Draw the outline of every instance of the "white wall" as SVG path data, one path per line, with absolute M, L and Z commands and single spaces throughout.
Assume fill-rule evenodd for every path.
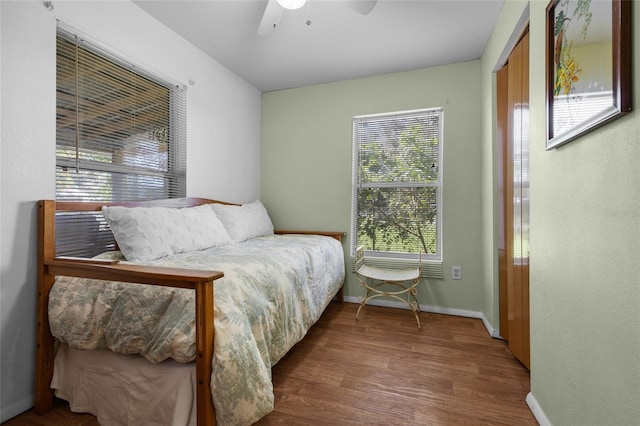
M 2 2 L 0 6 L 1 30 L 1 75 L 0 224 L 1 241 L 0 310 L 0 422 L 32 407 L 35 342 L 36 261 L 36 200 L 55 197 L 55 47 L 56 19 L 61 21 L 122 56 L 171 80 L 188 86 L 187 115 L 187 195 L 222 199 L 237 202 L 251 201 L 259 197 L 260 149 L 260 92 L 194 47 L 128 1 L 102 2 L 54 2 L 54 11 L 47 10 L 40 1 Z
M 36 265 L 35 200 L 54 196 L 55 126 L 55 37 L 45 37 L 48 26 L 55 35 L 55 21 L 41 3 L 26 3 L 2 2 L 2 52 L 2 129 L 1 149 L 2 153 L 0 197 L 2 204 L 1 230 L 2 228 L 0 289 L 1 325 L 0 333 L 1 415 L 3 420 L 32 406 L 34 352 Z

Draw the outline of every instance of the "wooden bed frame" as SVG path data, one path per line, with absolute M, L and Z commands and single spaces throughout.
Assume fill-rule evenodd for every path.
M 172 199 L 137 202 L 112 203 L 58 202 L 51 200 L 41 200 L 38 204 L 38 260 L 36 353 L 34 408 L 37 414 L 44 414 L 52 409 L 54 392 L 50 387 L 53 373 L 55 339 L 51 333 L 48 318 L 49 293 L 57 275 L 69 276 L 193 289 L 195 293 L 196 341 L 196 388 L 197 422 L 198 426 L 215 425 L 215 415 L 210 384 L 211 377 L 214 335 L 214 281 L 224 276 L 224 272 L 121 264 L 117 261 L 72 257 L 56 257 L 56 212 L 92 212 L 99 215 L 103 205 L 117 205 L 131 207 L 150 207 L 155 206 L 181 208 L 213 203 L 230 204 L 226 202 L 201 198 L 178 198 Z M 341 242 L 344 232 L 276 231 L 277 234 L 313 234 L 329 236 Z M 339 302 L 343 302 L 343 287 L 337 296 Z

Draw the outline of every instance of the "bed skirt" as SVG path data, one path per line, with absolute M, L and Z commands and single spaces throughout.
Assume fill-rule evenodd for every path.
M 117 354 L 107 350 L 80 351 L 61 343 L 55 358 L 54 375 L 51 384 L 56 396 L 69 402 L 71 411 L 94 414 L 102 426 L 144 425 L 181 426 L 196 425 L 196 376 L 194 363 L 179 363 L 170 359 L 157 364 L 152 364 L 141 356 Z

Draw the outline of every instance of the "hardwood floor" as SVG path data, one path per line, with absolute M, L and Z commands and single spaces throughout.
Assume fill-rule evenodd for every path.
M 256 425 L 463 425 L 538 425 L 524 400 L 529 390 L 529 372 L 509 353 L 505 341 L 490 338 L 481 320 L 421 312 L 422 329 L 418 331 L 414 316 L 405 310 L 368 306 L 361 312 L 359 321 L 355 320 L 356 304 L 330 305 L 322 317 L 303 340 L 292 349 L 273 369 L 275 410 Z M 38 425 L 98 425 L 92 415 L 71 413 L 65 401 L 57 401 L 55 410 L 44 416 L 39 416 L 30 411 L 3 424 L 9 426 Z

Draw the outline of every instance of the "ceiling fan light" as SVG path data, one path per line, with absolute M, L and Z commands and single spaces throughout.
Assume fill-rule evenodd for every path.
M 277 0 L 277 3 L 284 8 L 292 10 L 301 8 L 306 2 L 308 0 Z

